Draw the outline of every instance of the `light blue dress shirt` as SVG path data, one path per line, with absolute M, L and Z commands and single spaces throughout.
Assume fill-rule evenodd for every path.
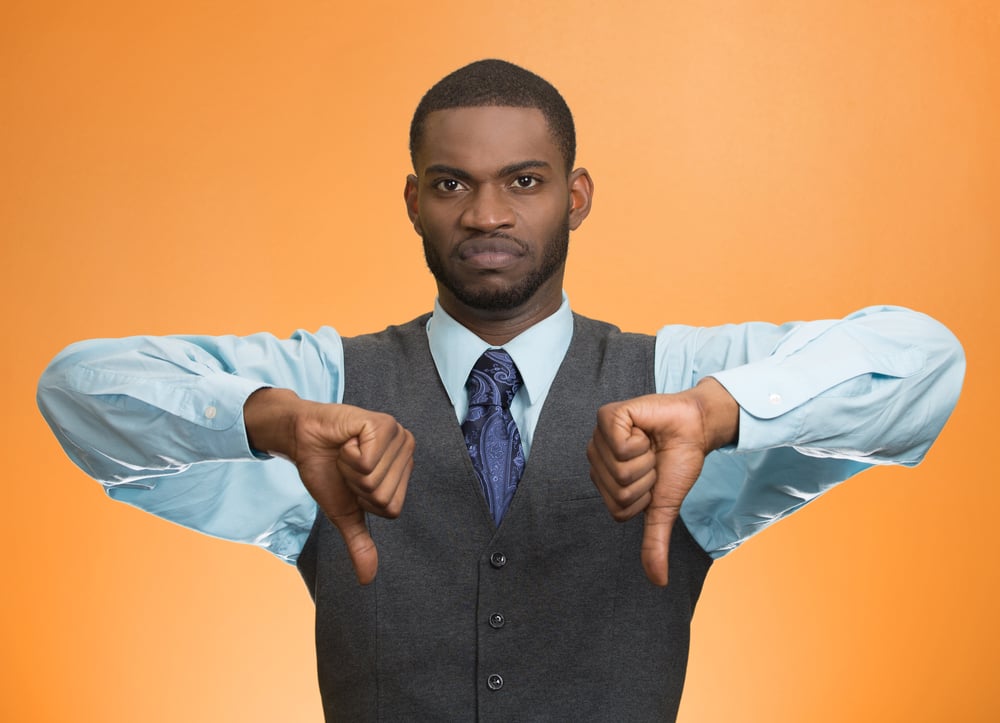
M 897 307 L 871 307 L 839 320 L 779 325 L 754 323 L 706 328 L 671 325 L 656 333 L 654 382 L 658 393 L 679 392 L 712 375 L 731 393 L 741 407 L 738 445 L 709 454 L 700 478 L 687 497 L 680 513 L 695 539 L 713 558 L 722 556 L 765 527 L 793 512 L 845 478 L 875 464 L 915 465 L 923 458 L 956 404 L 964 373 L 964 355 L 958 342 L 944 326 L 924 315 Z M 309 401 L 340 402 L 345 387 L 342 341 L 334 330 L 326 326 L 314 333 L 299 331 L 287 340 L 270 335 L 139 337 L 79 342 L 62 351 L 44 372 L 38 388 L 38 405 L 71 460 L 102 484 L 110 496 L 206 534 L 259 546 L 284 560 L 295 562 L 318 511 L 289 461 L 262 457 L 249 448 L 241 412 L 248 395 L 265 386 L 289 388 Z M 511 408 L 530 464 L 531 442 L 541 408 L 572 337 L 572 313 L 565 297 L 560 310 L 505 345 L 525 380 Z M 466 412 L 465 382 L 475 361 L 490 345 L 456 322 L 436 304 L 427 329 L 431 353 L 460 423 Z

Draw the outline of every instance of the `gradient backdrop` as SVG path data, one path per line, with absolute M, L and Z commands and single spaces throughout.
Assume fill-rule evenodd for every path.
M 313 666 L 311 604 L 296 572 L 257 550 L 208 539 L 111 502 L 64 457 L 34 407 L 34 384 L 50 356 L 82 337 L 181 332 L 289 332 L 329 324 L 348 334 L 378 329 L 429 309 L 434 290 L 402 203 L 408 119 L 423 90 L 452 68 L 479 57 L 503 56 L 540 72 L 561 88 L 579 120 L 579 159 L 597 180 L 595 211 L 573 239 L 567 289 L 576 309 L 639 332 L 677 321 L 699 324 L 840 316 L 867 304 L 896 303 L 923 309 L 947 323 L 967 346 L 969 370 L 964 396 L 937 446 L 917 470 L 869 471 L 716 565 L 698 613 L 682 722 L 998 721 L 997 521 L 1000 493 L 990 456 L 996 449 L 1000 211 L 1000 12 L 996 1 L 813 2 L 434 2 L 97 1 L 5 0 L 0 9 L 0 222 L 4 352 L 0 358 L 6 551 L 0 605 L 0 720 L 22 722 L 319 721 Z

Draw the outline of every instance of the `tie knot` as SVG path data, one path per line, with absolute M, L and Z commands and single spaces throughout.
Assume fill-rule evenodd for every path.
M 521 377 L 510 355 L 504 349 L 488 349 L 477 361 L 470 373 L 466 386 L 469 396 L 469 406 L 498 406 L 508 409 L 513 398 L 522 385 Z

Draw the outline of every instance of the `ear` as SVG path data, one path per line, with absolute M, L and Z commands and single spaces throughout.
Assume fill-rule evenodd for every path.
M 418 178 L 413 174 L 409 174 L 406 179 L 404 190 L 404 199 L 406 206 L 408 216 L 417 234 L 423 236 L 422 229 L 419 218 L 418 187 Z
M 569 225 L 571 230 L 576 230 L 589 214 L 591 207 L 594 191 L 594 183 L 588 171 L 584 168 L 579 168 L 570 173 L 569 182 L 570 207 L 569 212 Z

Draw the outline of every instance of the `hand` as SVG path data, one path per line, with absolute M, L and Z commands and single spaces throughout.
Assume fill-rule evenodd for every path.
M 374 579 L 378 563 L 377 550 L 366 525 L 364 511 L 392 519 L 400 515 L 413 463 L 414 437 L 391 416 L 343 404 L 327 404 L 304 401 L 288 390 L 262 389 L 250 396 L 244 407 L 244 420 L 252 447 L 286 457 L 296 465 L 302 482 L 327 517 L 338 529 L 346 544 L 359 582 L 366 585 Z
M 596 430 L 586 452 L 591 465 L 591 477 L 615 520 L 624 521 L 645 510 L 642 562 L 647 576 L 655 585 L 667 585 L 669 544 L 673 526 L 685 497 L 699 476 L 706 456 L 712 450 L 735 441 L 738 431 L 739 407 L 729 393 L 713 378 L 705 378 L 695 387 L 680 393 L 649 395 L 603 406 L 598 410 Z

